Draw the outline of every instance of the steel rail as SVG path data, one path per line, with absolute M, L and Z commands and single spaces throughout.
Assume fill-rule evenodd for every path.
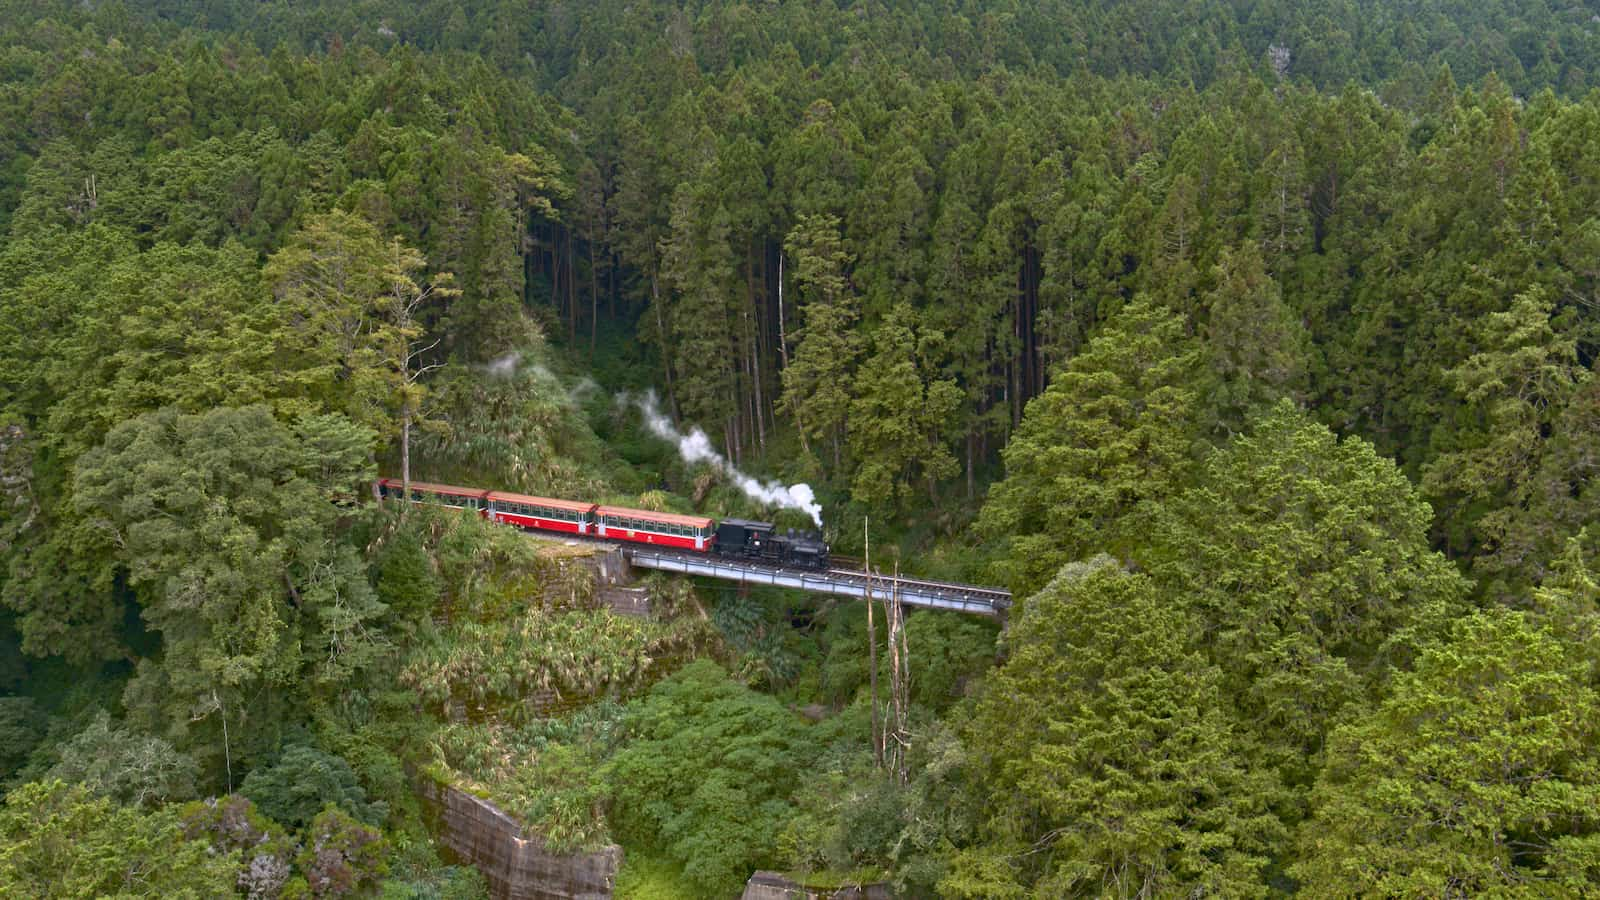
M 834 569 L 816 570 L 776 566 L 748 561 L 619 544 L 619 548 L 634 566 L 746 583 L 789 588 L 830 595 L 888 600 L 898 593 L 902 603 L 908 606 L 953 611 L 999 618 L 1004 617 L 1011 604 L 1011 594 L 991 588 L 947 582 L 939 582 Z

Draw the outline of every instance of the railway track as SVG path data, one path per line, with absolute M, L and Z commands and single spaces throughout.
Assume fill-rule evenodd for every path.
M 854 569 L 831 568 L 826 570 L 801 569 L 637 545 L 617 544 L 633 565 L 752 584 L 761 584 L 857 598 L 888 599 L 897 594 L 906 606 L 948 610 L 999 618 L 1007 616 L 1012 600 L 1009 592 L 981 586 L 872 574 Z
M 897 593 L 906 606 L 954 611 L 1004 620 L 1013 601 L 1010 592 L 982 586 L 862 572 L 860 561 L 847 557 L 832 557 L 835 562 L 854 564 L 856 568 L 803 569 L 587 536 L 550 534 L 524 529 L 524 533 L 546 540 L 611 547 L 620 550 L 634 566 L 751 584 L 766 585 L 861 599 L 871 598 L 886 600 Z

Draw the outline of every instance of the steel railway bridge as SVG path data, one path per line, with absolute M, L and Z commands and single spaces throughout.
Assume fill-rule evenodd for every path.
M 956 583 L 931 581 L 838 568 L 824 570 L 789 568 L 757 562 L 624 543 L 615 544 L 632 566 L 720 579 L 745 584 L 773 586 L 861 599 L 889 600 L 896 594 L 905 606 L 953 611 L 1004 619 L 1012 602 L 1011 594 L 1003 590 Z

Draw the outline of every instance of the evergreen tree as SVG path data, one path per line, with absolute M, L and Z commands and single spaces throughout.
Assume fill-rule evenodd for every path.
M 1212 271 L 1215 285 L 1205 298 L 1207 314 L 1205 336 L 1214 378 L 1210 400 L 1217 429 L 1226 435 L 1243 430 L 1248 417 L 1284 398 L 1299 400 L 1304 396 L 1308 337 L 1285 305 L 1277 282 L 1267 273 L 1262 255 L 1253 241 L 1234 249 L 1224 249 Z
M 858 463 L 852 486 L 852 497 L 865 505 L 881 508 L 892 504 L 897 511 L 911 481 L 924 479 L 932 500 L 939 482 L 956 474 L 960 468 L 946 445 L 953 437 L 952 421 L 961 399 L 960 389 L 950 380 L 929 379 L 918 365 L 918 336 L 911 307 L 898 305 L 873 333 L 874 353 L 864 361 L 855 379 L 851 416 L 850 447 Z
M 696 182 L 681 185 L 673 198 L 670 233 L 661 243 L 662 274 L 672 293 L 665 317 L 669 331 L 659 336 L 661 351 L 669 357 L 675 376 L 675 400 L 686 420 L 712 427 L 724 425 L 729 453 L 737 455 L 731 420 L 739 406 L 731 364 L 734 347 L 730 319 L 736 285 L 729 216 L 708 185 Z M 663 298 L 655 298 L 652 304 L 663 304 Z
M 1186 335 L 1181 316 L 1146 299 L 1134 300 L 1114 316 L 1029 407 L 1021 426 L 1004 452 L 1008 477 L 993 488 L 977 527 L 985 534 L 1010 536 L 1002 572 L 1015 591 L 1038 585 L 1065 562 L 1103 552 L 1127 558 L 1146 538 L 1146 503 L 1172 495 L 1186 483 L 1195 442 L 1203 428 L 1198 406 L 1204 392 L 1202 349 Z
M 1456 437 L 1457 448 L 1439 454 L 1424 471 L 1424 486 L 1439 502 L 1452 527 L 1449 532 L 1476 557 L 1475 567 L 1489 573 L 1513 576 L 1511 590 L 1527 582 L 1526 568 L 1537 563 L 1525 553 L 1532 531 L 1546 530 L 1530 513 L 1552 486 L 1559 492 L 1588 480 L 1554 459 L 1547 468 L 1541 464 L 1558 418 L 1565 427 L 1560 437 L 1566 447 L 1590 437 L 1583 411 L 1591 392 L 1577 393 L 1590 375 L 1578 366 L 1576 341 L 1558 332 L 1550 321 L 1551 305 L 1542 289 L 1534 288 L 1517 296 L 1509 310 L 1487 314 L 1478 325 L 1482 349 L 1445 374 L 1465 405 Z M 1561 416 L 1568 403 L 1575 404 L 1571 415 Z M 1549 485 L 1546 478 L 1559 478 L 1560 486 Z M 1502 581 L 1496 593 L 1508 590 Z
M 1146 576 L 1127 573 L 1106 556 L 1066 566 L 1052 582 L 1029 600 L 1009 634 L 1010 658 L 983 688 L 964 734 L 981 789 L 984 842 L 959 854 L 939 890 L 953 897 L 1218 895 L 1266 896 L 1263 871 L 1284 830 L 1269 808 L 1280 790 L 1270 772 L 1251 771 L 1245 752 L 1247 738 L 1232 716 L 1220 671 L 1191 647 L 1200 625 Z
M 1398 469 L 1358 438 L 1340 439 L 1283 400 L 1204 463 L 1194 486 L 1166 504 L 1146 558 L 1153 574 L 1204 623 L 1206 652 L 1226 676 L 1225 687 L 1260 734 L 1264 759 L 1293 784 L 1305 782 L 1316 770 L 1316 753 L 1327 728 L 1346 703 L 1357 701 L 1452 612 L 1466 590 L 1464 579 L 1428 543 L 1429 509 Z
M 803 442 L 810 438 L 829 440 L 836 472 L 842 465 L 842 448 L 852 394 L 851 381 L 860 343 L 855 326 L 859 317 L 858 303 L 847 273 L 851 258 L 843 246 L 837 218 L 825 215 L 801 216 L 785 241 L 784 252 L 793 259 L 795 281 L 805 302 L 801 307 L 802 325 L 794 332 L 795 350 L 790 363 L 781 373 L 783 390 L 779 405 L 793 414 Z
M 1397 676 L 1392 692 L 1371 712 L 1335 729 L 1329 740 L 1328 763 L 1313 795 L 1314 813 L 1302 828 L 1298 841 L 1305 858 L 1291 870 L 1309 896 L 1408 895 L 1584 896 L 1600 877 L 1600 766 L 1596 757 L 1598 707 L 1591 662 L 1547 631 L 1533 627 L 1522 614 L 1493 610 L 1474 614 L 1454 625 L 1448 642 L 1426 649 L 1411 672 Z

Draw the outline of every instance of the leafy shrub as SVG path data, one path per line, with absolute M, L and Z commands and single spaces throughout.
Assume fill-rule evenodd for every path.
M 538 832 L 553 849 L 561 852 L 600 847 L 611 839 L 604 814 L 606 792 L 601 772 L 601 757 L 619 735 L 622 706 L 604 700 L 563 718 L 531 721 L 519 727 L 499 724 L 451 725 L 440 730 L 433 741 L 436 758 L 467 788 L 482 794 Z
M 252 771 L 243 782 L 240 792 L 255 802 L 266 815 L 278 822 L 297 828 L 311 821 L 326 804 L 336 805 L 362 821 L 375 826 L 381 825 L 387 814 L 387 805 L 382 802 L 369 802 L 350 765 L 342 758 L 308 746 L 297 745 L 287 748 L 275 764 Z
M 169 801 L 186 800 L 195 797 L 198 766 L 192 758 L 174 749 L 170 743 L 157 737 L 141 734 L 113 723 L 105 711 L 101 710 L 84 730 L 61 747 L 60 761 L 50 770 L 48 777 L 82 785 L 92 792 L 123 804 L 154 805 Z
M 304 848 L 296 861 L 302 871 L 311 896 L 319 898 L 345 897 L 373 887 L 386 871 L 381 833 L 364 825 L 331 804 L 313 819 L 306 831 Z
M 216 853 L 206 842 L 186 839 L 177 814 L 169 810 L 149 811 L 117 805 L 78 786 L 56 781 L 28 784 L 8 794 L 0 816 L 0 897 L 69 898 L 104 896 L 123 898 L 207 898 L 231 894 L 239 860 L 233 852 Z
M 397 530 L 379 552 L 377 558 L 377 587 L 380 599 L 388 605 L 395 620 L 407 626 L 423 619 L 431 613 L 441 594 L 443 587 L 419 534 L 412 527 Z
M 31 697 L 0 697 L 0 777 L 4 777 L 21 765 L 38 744 L 43 735 L 45 721 Z
M 443 706 L 458 700 L 476 711 L 493 711 L 518 722 L 531 712 L 525 701 L 534 693 L 552 691 L 563 697 L 591 697 L 623 693 L 649 682 L 665 660 L 685 654 L 693 643 L 694 633 L 673 625 L 616 616 L 602 610 L 551 614 L 532 608 L 511 621 L 459 623 L 452 633 L 423 647 L 402 670 L 400 682 L 418 691 L 425 703 Z
M 184 835 L 192 840 L 204 839 L 222 853 L 238 852 L 240 864 L 236 885 L 250 900 L 271 900 L 280 896 L 290 878 L 296 845 L 280 826 L 264 817 L 248 798 L 236 794 L 188 804 L 182 812 Z
M 749 690 L 712 662 L 701 660 L 655 686 L 646 698 L 630 707 L 624 723 L 631 741 L 614 755 L 606 770 L 611 789 L 613 827 L 630 843 L 671 858 L 704 896 L 734 894 L 751 869 L 775 862 L 772 855 L 777 835 L 795 811 L 790 798 L 813 753 L 807 726 L 770 697 Z

